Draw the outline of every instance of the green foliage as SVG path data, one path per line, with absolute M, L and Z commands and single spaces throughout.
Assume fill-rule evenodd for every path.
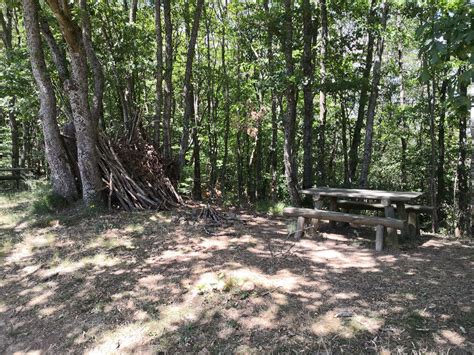
M 32 213 L 36 215 L 47 215 L 56 213 L 64 209 L 70 205 L 66 199 L 59 195 L 51 191 L 49 184 L 37 184 L 33 191 L 34 200 L 31 206 Z

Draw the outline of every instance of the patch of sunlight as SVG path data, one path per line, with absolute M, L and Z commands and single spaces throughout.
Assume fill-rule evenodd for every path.
M 127 233 L 143 233 L 144 231 L 144 226 L 141 224 L 136 223 L 132 224 L 128 224 L 123 230 Z
M 443 330 L 442 329 L 439 333 L 434 335 L 434 339 L 437 343 L 442 344 L 448 344 L 459 346 L 463 345 L 466 339 L 458 333 L 454 331 L 447 329 Z
M 286 269 L 279 270 L 275 275 L 270 275 L 263 273 L 258 269 L 254 268 L 242 268 L 231 271 L 231 275 L 237 278 L 246 281 L 250 281 L 265 288 L 280 288 L 286 291 L 290 291 L 304 285 L 306 283 L 303 277 L 295 275 L 290 271 Z
M 138 284 L 139 288 L 144 288 L 150 291 L 156 291 L 162 288 L 163 287 L 158 284 L 165 278 L 161 275 L 150 275 L 143 277 L 138 280 Z
M 33 297 L 31 299 L 27 304 L 29 307 L 33 307 L 39 305 L 47 303 L 50 297 L 52 297 L 55 293 L 55 291 L 50 289 L 45 291 L 44 292 Z
M 342 292 L 334 295 L 333 298 L 337 300 L 344 300 L 351 299 L 355 298 L 359 296 L 359 294 L 354 292 Z
M 9 262 L 16 262 L 22 259 L 30 257 L 34 254 L 34 249 L 49 246 L 55 242 L 56 236 L 55 234 L 48 232 L 38 233 L 31 233 L 25 234 L 22 241 L 14 246 L 10 251 L 10 254 L 6 260 Z
M 347 319 L 343 318 L 339 318 L 335 316 L 337 313 L 333 311 L 329 311 L 323 315 L 318 317 L 311 327 L 314 333 L 319 336 L 337 335 L 346 338 L 351 338 L 357 335 L 357 333 L 364 332 L 369 332 L 374 335 L 384 324 L 383 320 L 376 317 L 369 317 L 362 315 L 355 315 L 352 317 Z
M 93 355 L 94 354 L 114 354 L 119 351 L 122 353 L 127 351 L 131 352 L 136 348 L 144 344 L 149 341 L 149 336 L 148 336 L 150 324 L 148 323 L 137 322 L 117 327 L 117 328 L 103 333 L 95 344 L 87 350 L 86 349 L 85 354 Z
M 122 235 L 118 229 L 109 229 L 94 239 L 89 243 L 88 247 L 93 248 L 100 248 L 111 249 L 119 247 L 124 247 L 127 249 L 133 249 L 135 248 L 132 242 L 128 236 Z
M 2 301 L 0 301 L 0 313 L 2 313 L 6 312 L 8 308 L 7 308 L 6 304 Z
M 280 307 L 275 304 L 271 304 L 268 308 L 264 310 L 254 317 L 250 317 L 242 318 L 240 322 L 244 328 L 249 329 L 261 328 L 266 329 L 273 329 L 279 326 L 278 323 L 278 319 L 279 319 L 278 315 Z
M 120 263 L 120 259 L 115 257 L 111 257 L 106 254 L 100 253 L 93 256 L 85 257 L 79 260 L 75 261 L 68 259 L 61 260 L 56 266 L 44 271 L 41 275 L 41 277 L 46 278 L 52 275 L 57 274 L 65 274 L 74 272 L 80 269 L 88 266 L 99 267 L 110 267 L 116 265 Z
M 170 223 L 172 219 L 170 214 L 167 215 L 162 213 L 157 213 L 153 215 L 149 218 L 149 219 L 154 222 L 159 222 L 157 221 L 164 222 Z
M 60 305 L 56 306 L 49 306 L 41 308 L 38 312 L 42 317 L 47 317 L 52 315 L 60 311 L 65 308 L 65 305 Z

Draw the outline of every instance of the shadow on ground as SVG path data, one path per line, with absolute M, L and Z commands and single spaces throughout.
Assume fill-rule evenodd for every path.
M 333 229 L 325 228 L 320 235 L 303 239 L 296 243 L 287 237 L 287 220 L 241 213 L 240 219 L 215 226 L 196 221 L 190 209 L 168 213 L 121 213 L 85 218 L 78 223 L 63 224 L 61 220 L 51 220 L 42 227 L 31 227 L 22 206 L 12 203 L 0 206 L 5 213 L 0 220 L 1 249 L 0 294 L 0 353 L 36 351 L 50 353 L 73 351 L 91 353 L 181 351 L 200 352 L 281 352 L 306 351 L 327 353 L 381 351 L 472 351 L 474 328 L 472 281 L 473 245 L 432 236 L 419 247 L 402 252 L 375 253 L 372 246 L 373 232 L 369 230 Z

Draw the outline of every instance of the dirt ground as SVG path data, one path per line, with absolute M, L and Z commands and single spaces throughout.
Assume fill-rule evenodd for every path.
M 104 214 L 79 218 L 73 214 L 37 219 L 28 214 L 29 198 L 0 198 L 0 353 L 86 353 L 90 354 L 178 352 L 215 353 L 309 352 L 316 353 L 472 353 L 474 339 L 473 244 L 426 235 L 418 247 L 399 252 L 389 251 L 375 253 L 373 243 L 374 233 L 370 230 L 323 226 L 321 233 L 295 242 L 288 235 L 289 219 L 234 212 L 227 214 L 230 220 L 217 226 L 197 220 L 195 211 L 188 209 L 164 213 L 149 212 Z

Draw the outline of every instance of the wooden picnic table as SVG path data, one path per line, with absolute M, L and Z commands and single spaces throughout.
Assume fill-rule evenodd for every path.
M 338 211 L 338 199 L 352 199 L 375 200 L 380 202 L 384 209 L 385 217 L 395 218 L 395 204 L 399 220 L 407 221 L 406 203 L 414 200 L 423 195 L 422 192 L 391 191 L 360 189 L 336 188 L 322 187 L 300 190 L 300 193 L 313 196 L 314 208 L 319 210 L 323 205 L 323 199 L 327 197 L 330 201 L 329 208 L 332 211 Z M 398 244 L 396 230 L 392 228 L 387 228 L 387 235 Z M 409 232 L 402 229 L 402 236 Z M 336 225 L 333 220 L 330 225 Z

